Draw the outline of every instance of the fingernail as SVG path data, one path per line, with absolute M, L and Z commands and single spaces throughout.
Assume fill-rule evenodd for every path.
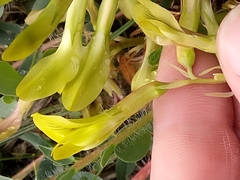
M 224 26 L 228 25 L 232 25 L 233 22 L 240 18 L 240 5 L 237 6 L 229 12 L 222 22 L 221 25 L 224 24 L 226 25 Z

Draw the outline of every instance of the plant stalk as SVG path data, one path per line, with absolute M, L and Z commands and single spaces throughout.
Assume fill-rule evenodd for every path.
M 194 32 L 197 32 L 198 27 L 200 20 L 200 15 L 201 1 L 199 0 L 181 0 L 181 14 L 179 22 L 180 26 L 181 26 L 184 28 Z M 188 76 L 191 79 L 197 79 L 197 77 L 193 74 L 192 67 L 195 61 L 195 55 L 194 48 L 192 47 L 187 47 L 177 46 L 176 49 L 177 47 L 176 53 L 177 51 L 177 59 L 180 64 L 186 68 Z

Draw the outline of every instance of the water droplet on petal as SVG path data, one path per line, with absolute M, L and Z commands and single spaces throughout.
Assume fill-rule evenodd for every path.
M 110 60 L 108 59 L 106 59 L 105 62 L 106 65 L 110 65 Z
M 40 91 L 42 87 L 40 86 L 39 86 L 35 89 L 38 91 Z
M 162 44 L 162 40 L 161 37 L 157 36 L 155 41 L 156 41 L 157 44 Z
M 43 78 L 40 78 L 39 83 L 44 83 L 42 82 L 46 79 Z
M 25 76 L 27 72 L 26 70 L 20 70 L 19 74 L 23 76 Z
M 101 75 L 103 71 L 101 70 L 99 72 Z
M 147 78 L 146 79 L 145 77 L 144 82 L 149 82 L 151 80 Z
M 157 72 L 156 71 L 152 71 L 151 74 L 151 76 L 155 77 L 157 74 Z

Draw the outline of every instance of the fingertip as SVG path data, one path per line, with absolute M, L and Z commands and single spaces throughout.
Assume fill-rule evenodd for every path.
M 239 88 L 238 84 L 240 83 L 240 62 L 239 64 L 240 58 L 239 54 L 240 48 L 240 34 L 239 36 L 240 28 L 240 6 L 238 6 L 230 12 L 228 14 L 224 19 L 221 24 L 217 35 L 217 39 L 218 59 L 219 59 L 222 70 L 231 89 L 239 101 L 240 101 L 240 95 Z
M 239 88 L 240 80 L 240 76 L 236 73 L 231 70 L 232 69 L 226 68 L 222 68 L 223 72 L 228 84 L 232 91 L 239 103 L 240 101 L 240 92 L 239 90 L 240 86 Z

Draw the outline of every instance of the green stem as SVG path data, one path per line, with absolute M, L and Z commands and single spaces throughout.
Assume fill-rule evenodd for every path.
M 17 157 L 14 156 L 14 157 L 1 158 L 0 161 L 2 162 L 3 161 L 18 160 L 23 159 L 27 159 L 34 158 L 39 156 L 39 154 L 32 154 L 30 155 L 25 155 Z
M 122 122 L 123 121 L 128 118 L 133 114 L 143 108 L 143 107 L 154 99 L 160 96 L 166 92 L 168 90 L 166 89 L 158 88 L 160 85 L 160 87 L 166 83 L 163 83 L 155 81 L 156 82 L 149 83 L 137 89 L 133 92 L 127 96 L 123 99 L 107 112 L 107 114 L 113 117 L 116 116 L 121 115 L 122 117 L 120 118 Z
M 187 85 L 198 84 L 214 84 L 225 83 L 225 81 L 220 79 L 221 80 L 209 79 L 202 79 L 198 78 L 200 79 L 188 80 L 182 80 L 176 81 L 169 83 L 164 83 L 156 81 L 154 82 L 149 83 L 137 89 L 129 95 L 127 96 L 118 103 L 114 107 L 109 110 L 106 111 L 107 114 L 114 118 L 115 117 L 120 116 L 122 117 L 118 119 L 121 121 L 128 118 L 133 114 L 140 110 L 143 107 L 154 99 L 159 97 L 167 91 L 167 90 L 182 87 Z
M 181 8 L 182 6 L 181 13 L 181 14 L 179 22 L 180 26 L 181 26 L 184 28 L 194 32 L 197 32 L 198 27 L 200 20 L 200 10 L 201 6 L 200 5 L 201 1 L 199 0 L 182 0 L 181 3 Z M 193 74 L 192 67 L 195 61 L 195 55 L 194 48 L 192 47 L 187 47 L 177 46 L 177 59 L 180 64 L 186 68 L 188 76 L 191 79 L 196 79 L 197 77 Z
M 218 80 L 212 79 L 197 79 L 191 80 L 187 79 L 189 80 L 182 80 L 176 81 L 166 84 L 161 84 L 157 87 L 160 89 L 169 89 L 167 90 L 172 89 L 179 88 L 187 85 L 191 85 L 198 84 L 198 85 L 203 84 L 218 84 L 225 83 L 227 82 L 223 79 Z
M 129 38 L 113 45 L 111 47 L 110 57 L 112 58 L 113 57 L 122 50 L 126 48 L 143 44 L 145 40 L 143 39 L 145 38 L 141 38 L 142 37 L 138 38 Z
M 134 20 L 130 20 L 122 26 L 120 28 L 110 35 L 110 40 L 113 40 L 114 39 L 125 31 L 129 28 L 135 23 Z

